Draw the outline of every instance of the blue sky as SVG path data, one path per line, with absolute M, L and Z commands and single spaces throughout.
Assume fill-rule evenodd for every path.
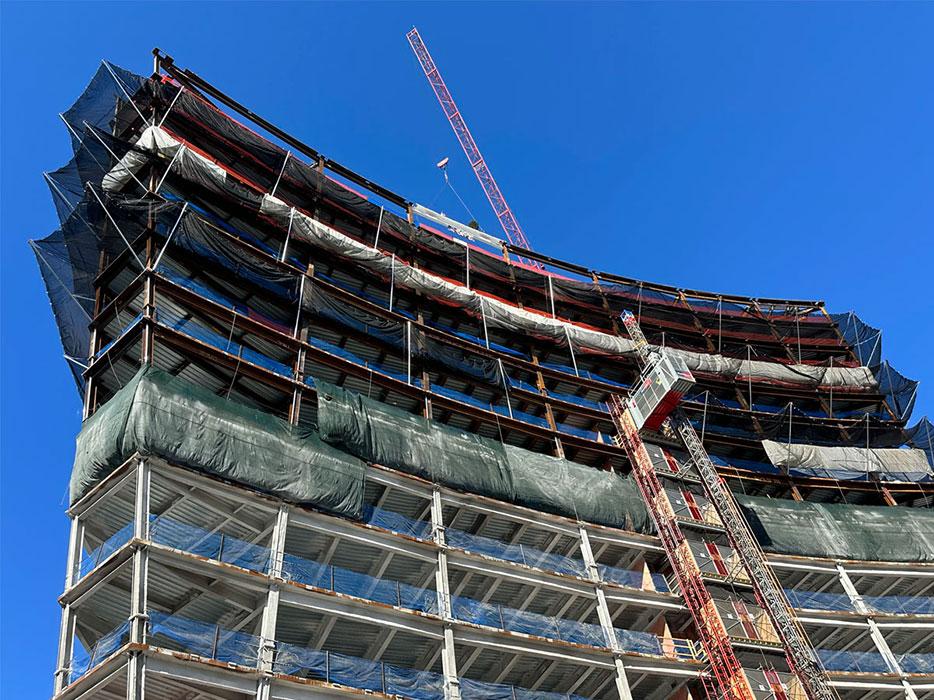
M 12 699 L 50 695 L 66 549 L 65 492 L 81 408 L 61 353 L 45 293 L 26 241 L 49 233 L 57 223 L 41 173 L 65 163 L 71 151 L 58 116 L 80 92 L 103 58 L 143 74 L 151 69 L 150 49 L 157 45 L 246 104 L 331 157 L 417 200 L 466 218 L 453 196 L 443 193 L 435 162 L 448 154 L 454 184 L 487 231 L 498 227 L 403 36 L 414 23 L 419 27 L 534 248 L 548 254 L 624 275 L 702 289 L 764 296 L 825 299 L 831 311 L 853 310 L 885 332 L 884 356 L 923 385 L 915 415 L 934 414 L 934 372 L 926 349 L 934 345 L 930 280 L 934 267 L 934 179 L 933 4 L 409 4 L 52 4 L 4 2 L 0 4 L 2 92 L 2 345 L 2 661 L 0 693 Z

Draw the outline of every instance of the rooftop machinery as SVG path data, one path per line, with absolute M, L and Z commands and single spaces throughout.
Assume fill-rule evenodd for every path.
M 729 490 L 717 473 L 691 423 L 677 405 L 682 395 L 694 382 L 690 372 L 677 364 L 678 359 L 663 349 L 654 349 L 648 343 L 635 316 L 625 311 L 621 317 L 644 368 L 642 378 L 629 400 L 613 395 L 610 402 L 611 415 L 618 432 L 617 441 L 627 452 L 635 478 L 674 569 L 710 664 L 711 677 L 705 678 L 711 696 L 731 700 L 757 700 L 749 672 L 741 666 L 714 598 L 705 583 L 686 536 L 679 525 L 667 493 L 660 483 L 653 461 L 640 434 L 640 429 L 660 428 L 666 437 L 681 442 L 699 476 L 707 498 L 714 505 L 723 527 L 723 533 L 735 552 L 752 586 L 758 603 L 766 612 L 784 649 L 789 669 L 795 674 L 809 700 L 837 700 L 838 696 L 831 686 L 804 631 L 798 623 L 786 598 Z M 762 673 L 778 697 L 789 697 L 779 686 L 775 670 L 762 668 Z M 701 536 L 704 546 L 716 545 L 708 536 Z
M 525 250 L 531 250 L 531 246 L 495 180 L 468 127 L 417 29 L 413 28 L 405 35 L 421 66 L 444 112 L 510 243 Z M 541 269 L 541 263 L 524 261 Z

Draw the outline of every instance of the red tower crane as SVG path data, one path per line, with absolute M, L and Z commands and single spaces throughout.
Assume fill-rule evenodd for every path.
M 525 250 L 531 250 L 530 244 L 497 184 L 468 127 L 417 29 L 413 27 L 406 36 L 446 116 L 510 243 Z M 541 264 L 533 262 L 536 267 L 543 268 Z

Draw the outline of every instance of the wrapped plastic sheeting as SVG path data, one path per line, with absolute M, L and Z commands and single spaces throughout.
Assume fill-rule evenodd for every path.
M 847 560 L 910 562 L 934 562 L 934 510 L 919 508 L 859 506 L 843 504 L 825 504 L 740 495 L 736 494 L 737 499 L 762 548 L 773 553 Z
M 930 473 L 930 466 L 924 452 L 920 449 L 866 448 L 847 446 L 825 446 L 791 443 L 782 443 L 765 439 L 762 443 L 766 453 L 773 465 L 791 469 L 894 474 L 921 474 Z
M 259 637 L 242 632 L 225 629 L 215 624 L 171 615 L 151 609 L 147 612 L 148 628 L 147 640 L 150 645 L 191 653 L 206 658 L 247 667 L 255 667 L 259 660 L 259 653 L 263 643 Z
M 288 501 L 309 505 L 357 518 L 362 517 L 365 466 L 361 461 L 322 442 L 314 432 L 297 428 L 278 418 L 219 397 L 209 391 L 151 367 L 143 367 L 135 377 L 85 423 L 79 436 L 70 492 L 72 503 L 136 452 L 158 456 L 176 463 L 274 494 Z
M 318 420 L 322 438 L 362 459 L 406 472 L 462 490 L 585 521 L 641 532 L 651 532 L 651 523 L 638 491 L 630 479 L 562 459 L 531 452 L 440 424 L 321 381 L 315 381 L 318 392 Z

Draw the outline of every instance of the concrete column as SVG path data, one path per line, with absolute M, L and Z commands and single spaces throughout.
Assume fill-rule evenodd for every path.
M 445 695 L 446 700 L 460 700 L 460 691 L 456 660 L 452 621 L 451 599 L 448 575 L 447 556 L 440 488 L 435 487 L 432 492 L 431 509 L 432 537 L 440 547 L 437 558 L 437 565 L 435 573 L 439 612 L 444 622 L 444 636 L 442 650 L 442 661 Z
M 591 579 L 594 583 L 598 617 L 606 639 L 607 645 L 613 652 L 616 675 L 615 680 L 620 700 L 633 700 L 633 698 L 621 657 L 621 653 L 613 622 L 608 606 L 597 566 L 585 527 L 581 525 L 579 531 L 581 553 Z

